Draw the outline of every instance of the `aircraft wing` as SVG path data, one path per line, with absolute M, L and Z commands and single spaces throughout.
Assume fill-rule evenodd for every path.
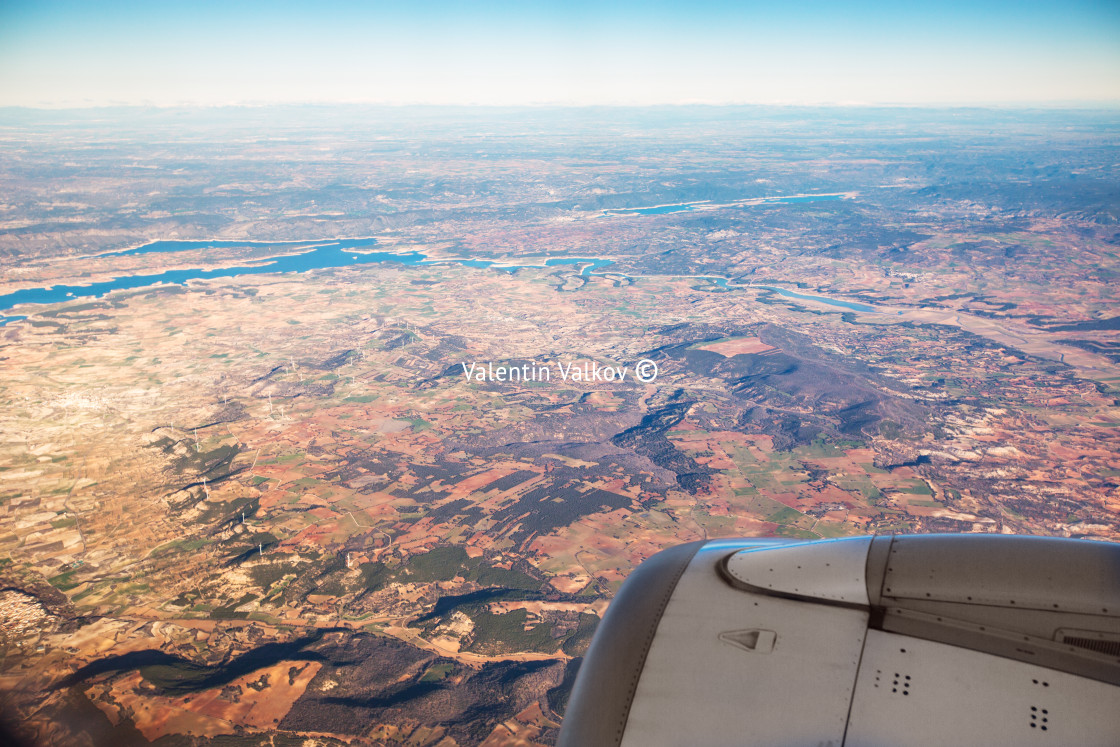
M 999 535 L 895 535 L 806 542 L 757 539 L 717 540 L 680 545 L 651 557 L 630 576 L 612 602 L 588 650 L 571 695 L 559 739 L 561 747 L 689 745 L 1120 745 L 1120 545 L 1071 539 Z

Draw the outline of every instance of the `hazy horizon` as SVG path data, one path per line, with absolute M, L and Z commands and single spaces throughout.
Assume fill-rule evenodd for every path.
M 308 8 L 290 3 L 198 3 L 185 7 L 126 2 L 108 6 L 59 0 L 6 3 L 0 10 L 0 106 L 43 108 L 321 104 L 526 106 L 784 105 L 951 106 L 1115 106 L 1120 104 L 1120 6 L 1110 2 L 954 2 L 906 8 L 880 1 L 849 3 L 808 2 L 792 7 L 707 0 L 687 7 L 666 3 L 470 3 L 442 0 L 399 7 L 335 1 Z

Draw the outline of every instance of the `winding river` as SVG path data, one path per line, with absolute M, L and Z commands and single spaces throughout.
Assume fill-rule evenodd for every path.
M 157 241 L 133 248 L 97 256 L 127 256 L 156 253 L 168 253 L 210 248 L 231 248 L 260 247 L 279 250 L 307 250 L 247 261 L 243 264 L 213 269 L 193 268 L 170 270 L 158 273 L 125 275 L 106 281 L 80 285 L 61 285 L 23 289 L 0 296 L 0 311 L 11 310 L 23 304 L 56 304 L 83 298 L 98 298 L 114 291 L 142 288 L 164 284 L 184 285 L 190 281 L 264 274 L 297 272 L 391 262 L 412 266 L 423 265 L 453 264 L 512 272 L 522 268 L 582 265 L 580 274 L 585 277 L 604 274 L 595 271 L 612 264 L 611 260 L 602 258 L 562 257 L 546 259 L 543 264 L 512 264 L 505 260 L 474 258 L 431 258 L 420 252 L 401 253 L 369 251 L 378 241 L 370 238 L 293 242 L 207 241 Z M 787 297 L 813 301 L 856 311 L 876 311 L 871 306 L 823 297 L 802 295 L 779 287 L 756 286 Z M 27 318 L 19 315 L 0 315 L 0 326 Z M 730 289 L 727 278 L 715 276 L 699 276 L 712 280 L 721 288 Z

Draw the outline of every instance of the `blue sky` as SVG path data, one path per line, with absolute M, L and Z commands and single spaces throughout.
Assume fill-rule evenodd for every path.
M 984 2 L 697 2 L 692 4 L 648 2 L 348 2 L 95 2 L 0 0 L 0 105 L 79 106 L 119 104 L 202 105 L 325 102 L 464 104 L 634 104 L 734 103 L 793 104 L 1120 104 L 1120 0 Z

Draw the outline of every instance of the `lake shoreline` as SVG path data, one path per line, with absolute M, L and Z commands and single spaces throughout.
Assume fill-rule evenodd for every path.
M 633 281 L 656 277 L 691 277 L 710 280 L 725 290 L 754 287 L 764 289 L 785 296 L 861 312 L 876 312 L 875 308 L 867 305 L 819 296 L 804 295 L 774 286 L 731 285 L 731 279 L 715 275 L 692 276 L 680 275 L 630 275 L 620 272 L 596 272 L 601 268 L 614 264 L 616 260 L 608 257 L 551 257 L 544 255 L 522 258 L 508 257 L 498 258 L 450 256 L 442 257 L 416 251 L 405 253 L 372 250 L 379 242 L 371 237 L 279 242 L 243 242 L 228 240 L 158 240 L 129 249 L 95 256 L 133 256 L 210 248 L 259 247 L 289 247 L 308 250 L 249 258 L 242 262 L 210 268 L 191 267 L 146 274 L 124 275 L 83 285 L 58 285 L 24 288 L 0 296 L 0 326 L 25 319 L 26 315 L 4 314 L 28 305 L 43 306 L 90 298 L 102 298 L 116 291 L 157 287 L 164 284 L 186 286 L 192 281 L 262 274 L 280 274 L 395 262 L 408 266 L 429 266 L 449 264 L 511 272 L 523 269 L 543 269 L 568 265 L 582 265 L 578 274 L 583 278 L 617 276 Z M 543 264 L 524 264 L 526 260 L 543 260 Z

